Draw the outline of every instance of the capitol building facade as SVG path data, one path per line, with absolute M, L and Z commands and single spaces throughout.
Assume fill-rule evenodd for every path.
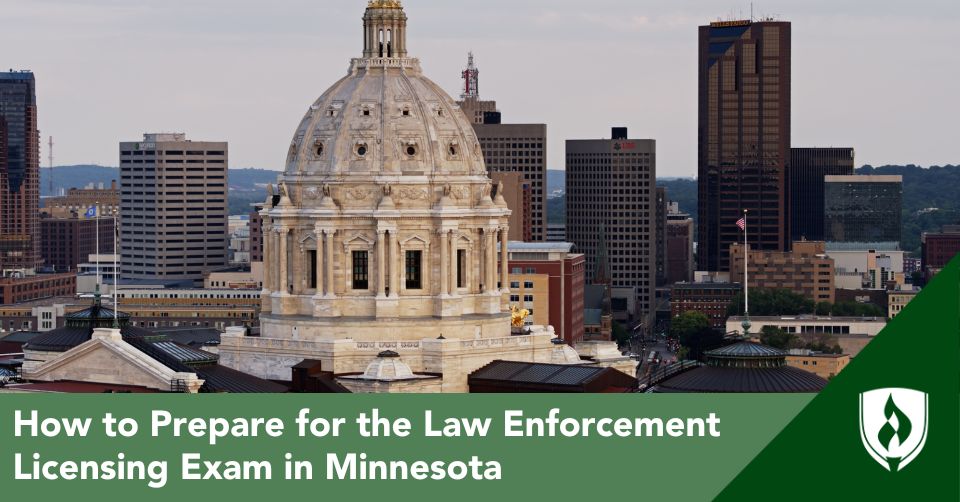
M 322 370 L 337 375 L 337 381 L 354 392 L 467 392 L 467 375 L 493 360 L 585 364 L 572 347 L 557 342 L 552 327 L 531 326 L 518 334 L 511 331 L 509 307 L 504 301 L 509 283 L 506 250 L 510 209 L 488 176 L 474 129 L 451 97 L 423 75 L 419 61 L 407 55 L 406 15 L 397 0 L 371 0 L 363 17 L 363 57 L 351 60 L 349 72 L 312 103 L 289 144 L 284 172 L 270 191 L 263 212 L 265 274 L 260 336 L 249 336 L 238 328 L 223 335 L 219 353 L 223 364 L 268 379 L 289 380 L 292 367 L 306 360 L 319 361 Z

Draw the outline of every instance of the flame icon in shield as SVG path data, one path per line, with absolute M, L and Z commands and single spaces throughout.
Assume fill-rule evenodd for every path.
M 889 471 L 898 472 L 907 466 L 922 450 L 927 438 L 928 422 L 928 395 L 920 391 L 903 388 L 884 388 L 860 393 L 860 430 L 862 443 L 872 458 Z

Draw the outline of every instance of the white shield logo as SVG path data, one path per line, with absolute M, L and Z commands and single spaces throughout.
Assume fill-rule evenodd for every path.
M 903 388 L 885 388 L 868 391 L 860 394 L 860 430 L 862 443 L 869 454 L 881 465 L 889 471 L 897 472 L 907 466 L 921 451 L 926 441 L 928 425 L 928 395 L 924 392 Z

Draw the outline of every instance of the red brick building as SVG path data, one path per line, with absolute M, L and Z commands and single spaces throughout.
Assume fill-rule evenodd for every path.
M 259 212 L 263 208 L 263 204 L 255 204 L 253 209 L 250 213 L 248 222 L 250 241 L 250 262 L 263 262 L 263 239 L 262 218 Z
M 741 290 L 741 285 L 736 283 L 678 283 L 673 286 L 671 294 L 671 315 L 674 319 L 685 312 L 692 311 L 700 312 L 706 315 L 714 329 L 725 330 L 727 315 L 727 309 L 732 300 Z
M 62 273 L 38 274 L 19 278 L 15 277 L 0 277 L 0 305 L 16 304 L 37 299 L 59 296 L 74 296 L 76 292 L 76 272 Z
M 110 218 L 101 218 L 97 219 L 77 217 L 63 218 L 49 217 L 45 215 L 41 220 L 41 253 L 47 267 L 52 267 L 59 272 L 76 270 L 78 265 L 87 261 L 90 254 L 112 254 L 114 239 L 114 220 Z M 96 231 L 99 224 L 99 238 Z M 96 247 L 99 239 L 99 251 Z
M 508 245 L 509 288 L 510 292 L 508 300 L 511 305 L 517 305 L 532 311 L 530 322 L 534 324 L 547 324 L 554 327 L 558 336 L 571 346 L 583 340 L 584 330 L 584 255 L 571 253 L 572 244 L 547 242 L 528 243 L 511 241 Z
M 960 251 L 960 225 L 948 225 L 943 227 L 942 232 L 938 233 L 924 233 L 921 238 L 921 269 L 928 280 L 948 264 Z

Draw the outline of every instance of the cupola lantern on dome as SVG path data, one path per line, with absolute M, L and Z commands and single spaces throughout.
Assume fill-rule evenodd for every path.
M 399 0 L 374 0 L 369 2 L 363 17 L 364 33 L 364 58 L 403 58 L 407 56 L 406 39 L 406 23 L 407 19 Z

